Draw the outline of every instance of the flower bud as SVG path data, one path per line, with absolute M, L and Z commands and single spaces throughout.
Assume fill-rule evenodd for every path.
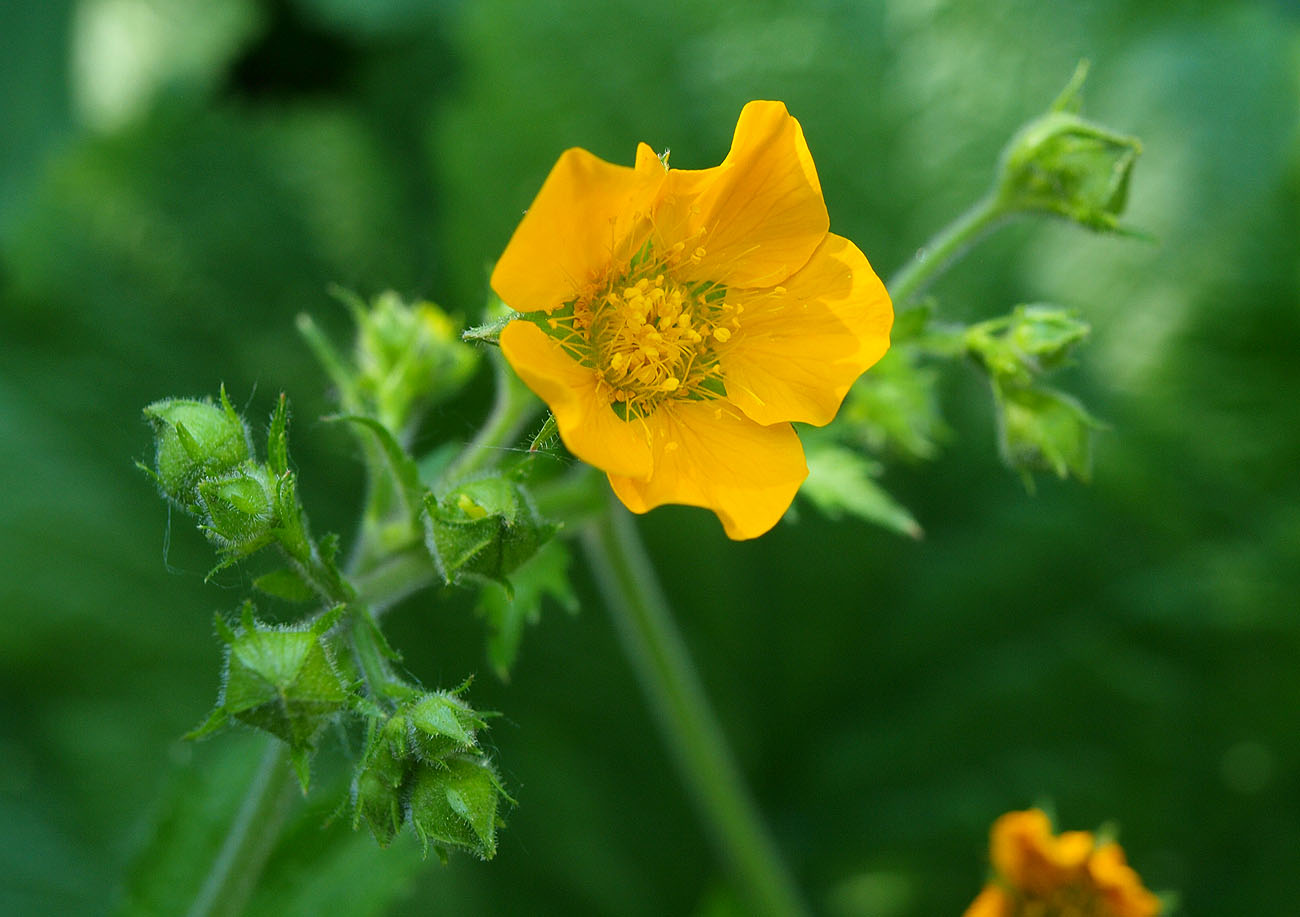
M 1012 319 L 1006 335 L 1008 342 L 1019 353 L 1032 360 L 1039 370 L 1055 370 L 1065 363 L 1074 347 L 1086 339 L 1090 332 L 1090 325 L 1078 318 L 1074 311 L 1051 305 L 1038 304 L 1017 306 L 1012 315 Z
M 251 439 L 246 425 L 230 404 L 222 389 L 220 406 L 204 401 L 169 399 L 156 402 L 145 408 L 144 413 L 154 428 L 156 447 L 155 478 L 166 496 L 189 511 L 194 511 L 198 497 L 197 486 L 202 479 L 231 471 L 252 456 Z
M 1137 138 L 1122 135 L 1079 117 L 1080 91 L 1088 68 L 1081 64 L 1070 84 L 1046 114 L 1025 125 L 1010 141 L 1002 154 L 997 189 L 998 199 L 1006 212 L 1042 212 L 1067 218 L 1095 231 L 1124 231 L 1117 220 L 1126 205 L 1130 175 L 1142 148 Z
M 1100 424 L 1075 400 L 1057 391 L 1016 384 L 993 378 L 999 423 L 1000 447 L 1004 461 L 1011 467 L 1025 472 L 1050 471 L 1063 479 L 1071 475 L 1087 481 L 1091 470 L 1091 434 Z
M 223 627 L 223 636 L 229 644 L 223 693 L 219 709 L 229 716 L 277 736 L 296 749 L 310 747 L 324 723 L 346 704 L 350 693 L 335 665 L 332 653 L 322 634 L 333 621 L 331 616 L 317 622 L 310 629 L 276 628 L 257 622 L 252 617 L 251 606 L 245 606 L 243 627 L 237 633 Z
M 389 718 L 375 735 L 353 784 L 354 828 L 364 822 L 381 847 L 387 847 L 403 824 L 405 816 L 402 800 L 404 789 L 412 763 L 407 753 L 409 725 L 404 716 L 396 715 Z
M 227 476 L 202 480 L 197 487 L 199 505 L 205 517 L 204 531 L 211 541 L 232 554 L 241 555 L 250 553 L 269 542 L 277 519 L 274 484 L 265 466 L 248 461 Z
M 404 431 L 424 408 L 450 397 L 466 382 L 476 366 L 478 356 L 475 350 L 460 340 L 459 328 L 448 315 L 431 302 L 407 303 L 396 292 L 388 291 L 374 298 L 368 307 L 357 301 L 350 302 L 358 328 L 354 354 L 357 371 L 357 388 L 380 422 L 396 433 Z
M 477 749 L 476 729 L 485 727 L 485 723 L 471 707 L 452 693 L 439 691 L 422 696 L 407 711 L 407 717 L 411 723 L 414 749 L 426 761 L 435 762 L 457 752 L 469 752 Z
M 445 860 L 447 849 L 465 850 L 490 860 L 496 853 L 497 812 L 500 798 L 505 795 L 491 766 L 481 757 L 460 755 L 447 758 L 435 765 L 421 765 L 414 777 L 409 804 L 409 817 L 426 850 L 430 842 Z
M 1089 325 L 1077 317 L 1074 311 L 1051 305 L 1018 305 L 1011 314 L 976 324 L 966 329 L 963 339 L 964 348 L 985 367 L 991 375 L 1005 382 L 1029 385 L 1036 374 L 1057 368 L 1066 362 L 1074 347 L 1085 339 L 1091 330 Z
M 448 583 L 457 582 L 464 576 L 477 576 L 505 583 L 506 576 L 535 554 L 558 530 L 559 526 L 541 519 L 524 489 L 501 474 L 463 484 L 439 499 L 430 494 L 426 497 L 428 545 Z

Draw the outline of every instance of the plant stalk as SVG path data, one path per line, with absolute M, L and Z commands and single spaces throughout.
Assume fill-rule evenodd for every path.
M 960 258 L 971 245 L 980 237 L 1010 215 L 1003 206 L 997 194 L 992 192 L 976 202 L 917 251 L 912 260 L 897 272 L 886 285 L 897 309 L 903 309 L 930 283 Z
M 793 881 L 748 792 L 718 722 L 710 706 L 629 512 L 611 501 L 606 512 L 599 514 L 582 532 L 583 547 L 625 651 L 632 664 L 658 726 L 693 797 L 741 891 L 749 897 L 755 913 L 786 917 L 808 913 Z
M 242 913 L 252 893 L 289 810 L 295 778 L 288 764 L 288 749 L 282 741 L 271 737 L 240 808 L 188 913 L 188 917 L 228 917 Z

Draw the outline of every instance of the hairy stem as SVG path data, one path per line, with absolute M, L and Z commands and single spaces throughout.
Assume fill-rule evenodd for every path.
M 251 895 L 290 808 L 294 778 L 288 763 L 288 750 L 284 743 L 275 738 L 269 738 L 264 754 L 243 801 L 188 913 L 188 917 L 225 917 L 242 913 Z
M 629 513 L 611 502 L 607 511 L 598 515 L 581 533 L 584 549 L 621 640 L 663 736 L 674 757 L 676 764 L 737 883 L 758 913 L 784 917 L 807 913 L 798 891 L 747 790 L 681 638 Z
M 887 286 L 896 308 L 904 308 L 932 281 L 960 258 L 975 241 L 1009 215 L 996 194 L 991 193 L 978 201 L 919 249 L 911 260 L 890 279 Z
M 469 477 L 492 463 L 498 451 L 508 448 L 519 441 L 525 428 L 540 407 L 539 403 L 510 369 L 499 352 L 493 352 L 492 359 L 495 371 L 496 395 L 493 407 L 478 434 L 454 461 L 442 476 L 443 481 L 453 483 Z

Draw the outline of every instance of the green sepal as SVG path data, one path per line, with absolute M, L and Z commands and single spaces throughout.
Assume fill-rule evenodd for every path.
M 310 750 L 318 733 L 327 721 L 347 705 L 350 692 L 335 663 L 324 634 L 336 623 L 341 609 L 333 609 L 308 627 L 273 627 L 256 621 L 251 603 L 245 603 L 238 631 L 219 619 L 216 630 L 228 645 L 219 708 L 195 734 L 206 735 L 218 728 L 229 717 L 277 736 L 296 750 Z
M 487 860 L 495 855 L 500 799 L 509 800 L 490 764 L 481 757 L 460 755 L 445 759 L 437 765 L 423 765 L 416 771 L 412 783 L 409 805 L 410 820 L 427 853 L 430 844 L 444 860 L 447 850 L 464 850 Z
M 519 318 L 531 317 L 511 311 L 502 316 L 479 325 L 468 328 L 461 335 L 463 341 L 470 343 L 480 343 L 494 345 L 498 345 L 501 332 L 510 322 Z
M 310 585 L 306 583 L 298 572 L 288 567 L 283 567 L 257 577 L 253 582 L 253 587 L 268 595 L 290 602 L 301 603 L 313 600 L 316 596 Z
M 216 707 L 209 715 L 202 724 L 181 737 L 186 741 L 196 741 L 207 737 L 225 728 L 229 722 L 229 716 L 223 707 Z
M 284 476 L 288 471 L 288 444 L 287 437 L 289 413 L 287 394 L 281 392 L 272 416 L 267 439 L 268 464 L 274 476 Z
M 299 746 L 290 748 L 290 761 L 299 782 L 302 791 L 305 796 L 309 790 L 310 780 L 310 764 L 312 749 L 305 746 Z
M 476 711 L 452 692 L 439 691 L 426 694 L 402 709 L 411 727 L 412 750 L 425 762 L 436 762 L 456 752 L 470 752 L 478 750 L 477 730 L 486 727 L 486 723 Z
M 498 582 L 510 589 L 506 577 L 536 553 L 559 529 L 560 525 L 541 519 L 525 490 L 516 482 L 503 475 L 494 475 L 463 484 L 440 498 L 430 493 L 425 497 L 426 543 L 446 582 L 457 583 L 468 577 L 478 577 Z
M 539 621 L 543 599 L 548 596 L 572 614 L 578 611 L 578 601 L 568 574 L 569 554 L 562 541 L 552 540 L 540 548 L 533 557 L 517 568 L 511 575 L 512 591 L 497 583 L 486 583 L 481 591 L 478 610 L 488 624 L 487 656 L 497 676 L 503 680 L 508 680 L 510 670 L 516 660 L 525 626 Z
M 559 442 L 558 426 L 553 413 L 548 412 L 543 425 L 531 440 L 529 448 L 530 453 L 554 448 Z

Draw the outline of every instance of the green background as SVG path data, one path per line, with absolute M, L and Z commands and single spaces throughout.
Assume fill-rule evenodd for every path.
M 292 322 L 305 309 L 341 339 L 349 330 L 326 285 L 420 294 L 473 318 L 486 297 L 486 272 L 560 150 L 575 145 L 628 164 L 640 139 L 692 169 L 719 162 L 745 100 L 782 98 L 804 125 L 833 219 L 886 276 L 986 187 L 1001 143 L 1054 97 L 1082 56 L 1093 59 L 1087 113 L 1144 141 L 1127 218 L 1157 242 L 1095 237 L 1061 223 L 1017 223 L 982 246 L 937 284 L 941 315 L 972 320 L 1040 299 L 1080 308 L 1096 330 L 1063 383 L 1103 419 L 1092 485 L 1041 480 L 1034 497 L 998 462 L 987 385 L 967 366 L 946 367 L 940 392 L 952 433 L 935 462 L 889 466 L 884 481 L 926 528 L 919 543 L 809 511 L 755 543 L 730 544 L 707 512 L 668 507 L 642 522 L 686 637 L 758 801 L 815 908 L 834 915 L 959 914 L 984 879 L 987 825 L 1001 812 L 1041 802 L 1076 829 L 1113 821 L 1148 886 L 1179 892 L 1188 915 L 1285 914 L 1300 897 L 1300 602 L 1300 295 L 1300 12 L 1294 3 L 758 2 L 303 0 L 20 0 L 0 7 L 0 912 L 22 914 L 176 912 L 211 850 L 202 826 L 229 813 L 261 743 L 238 732 L 192 747 L 176 740 L 210 709 L 221 663 L 210 615 L 236 608 L 247 586 L 237 573 L 203 585 L 212 554 L 187 519 L 170 514 L 132 460 L 150 458 L 141 406 L 159 397 L 229 391 L 259 424 L 282 389 L 295 400 L 294 454 L 316 530 L 351 531 L 360 467 L 344 433 L 315 421 L 331 403 Z M 510 684 L 492 677 L 467 596 L 429 593 L 392 613 L 391 635 L 426 685 L 450 687 L 475 671 L 474 703 L 506 713 L 491 731 L 495 759 L 516 799 L 496 862 L 421 863 L 410 836 L 385 853 L 328 816 L 341 799 L 339 743 L 327 743 L 320 785 L 272 862 L 255 913 L 644 914 L 726 913 L 733 896 L 663 751 L 584 571 L 581 615 L 551 611 L 528 635 Z M 461 441 L 473 434 L 490 384 L 485 372 L 471 393 L 435 417 L 438 434 Z

